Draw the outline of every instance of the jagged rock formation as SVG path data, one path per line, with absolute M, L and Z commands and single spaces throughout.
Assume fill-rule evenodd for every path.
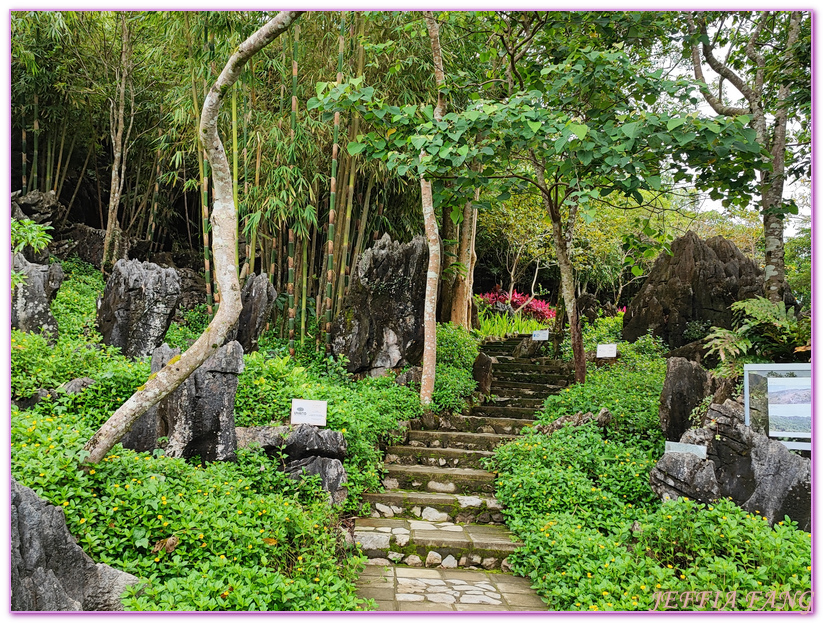
M 127 587 L 138 582 L 138 578 L 101 563 L 97 564 L 77 545 L 67 527 L 62 508 L 50 504 L 38 497 L 35 492 L 11 478 L 11 611 L 105 611 L 124 610 L 119 597 Z
M 233 341 L 220 348 L 172 393 L 140 417 L 122 440 L 124 447 L 145 451 L 158 447 L 160 438 L 166 437 L 165 452 L 169 457 L 190 458 L 196 456 L 205 461 L 235 460 L 237 443 L 234 422 L 234 402 L 238 381 L 238 376 L 243 370 L 244 364 L 242 348 L 238 342 Z M 154 350 L 150 369 L 155 372 L 172 363 L 180 351 L 165 344 Z
M 29 263 L 22 254 L 16 253 L 13 259 L 13 270 L 24 275 L 25 282 L 15 287 L 12 294 L 11 321 L 12 328 L 34 333 L 44 333 L 52 342 L 58 339 L 58 324 L 50 309 L 50 305 L 63 281 L 64 273 L 59 263 L 47 265 Z
M 161 344 L 171 322 L 180 294 L 180 280 L 175 270 L 136 260 L 118 260 L 115 264 L 102 296 L 97 302 L 97 324 L 105 344 L 119 347 L 124 355 L 131 358 L 150 356 L 153 350 Z
M 242 304 L 242 309 L 236 325 L 229 332 L 227 341 L 236 340 L 241 344 L 245 353 L 256 351 L 258 347 L 258 341 L 268 321 L 277 296 L 277 292 L 265 273 L 261 273 L 252 276 L 247 280 L 241 292 Z
M 301 424 L 294 426 L 278 426 L 240 427 L 236 428 L 237 448 L 260 446 L 269 456 L 284 456 L 284 471 L 294 479 L 302 478 L 302 474 L 320 474 L 322 487 L 330 494 L 330 504 L 340 504 L 346 499 L 347 491 L 345 484 L 348 478 L 341 461 L 346 457 L 347 443 L 342 433 L 328 429 L 322 429 L 306 424 Z
M 729 398 L 734 387 L 734 383 L 727 380 L 717 378 L 699 364 L 682 357 L 670 357 L 666 363 L 666 379 L 663 383 L 663 390 L 660 394 L 660 426 L 667 441 L 677 441 L 693 425 L 689 418 L 693 410 L 709 396 L 714 395 L 714 402 L 722 403 Z
M 702 428 L 689 430 L 679 439 L 683 443 L 702 445 L 707 448 L 707 459 L 688 453 L 666 453 L 651 472 L 650 483 L 653 490 L 663 499 L 686 497 L 705 503 L 724 497 L 729 497 L 742 508 L 753 513 L 757 511 L 773 524 L 787 516 L 796 521 L 801 529 L 809 531 L 811 527 L 811 460 L 792 453 L 781 443 L 755 432 L 743 423 L 743 407 L 735 401 L 727 400 L 722 404 L 713 404 L 704 418 Z
M 688 341 L 684 336 L 689 324 L 695 321 L 707 322 L 712 326 L 732 328 L 731 303 L 763 294 L 763 275 L 755 263 L 747 257 L 731 242 L 719 235 L 704 241 L 692 232 L 688 232 L 671 244 L 672 255 L 661 253 L 636 297 L 629 304 L 624 317 L 623 338 L 632 342 L 650 330 L 674 348 L 682 347 Z
M 561 417 L 546 425 L 536 425 L 532 428 L 542 434 L 549 435 L 563 428 L 568 424 L 574 427 L 582 426 L 592 421 L 600 428 L 605 428 L 611 423 L 612 417 L 610 412 L 607 408 L 603 407 L 596 417 L 592 412 L 583 413 L 578 411 L 575 415 L 566 415 Z
M 332 350 L 335 356 L 344 355 L 348 358 L 348 372 L 378 376 L 390 369 L 405 365 L 420 363 L 423 351 L 423 311 L 428 252 L 425 240 L 421 235 L 404 245 L 392 241 L 387 234 L 372 247 L 365 251 L 352 274 L 352 281 L 341 313 L 332 326 Z

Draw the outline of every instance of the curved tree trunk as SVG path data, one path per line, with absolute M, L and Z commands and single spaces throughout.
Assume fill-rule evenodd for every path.
M 420 396 L 424 408 L 431 404 L 435 378 L 436 364 L 436 315 L 438 282 L 440 275 L 440 238 L 433 203 L 431 184 L 421 175 L 421 199 L 425 232 L 429 251 L 424 308 L 424 347 Z M 439 35 L 439 27 L 431 11 L 424 11 L 433 54 L 435 77 L 438 88 L 438 101 L 434 111 L 435 120 L 441 121 L 446 107 L 442 88 L 445 81 Z M 421 159 L 425 153 L 421 149 Z
M 221 295 L 221 303 L 212 321 L 195 343 L 175 361 L 174 359 L 129 398 L 108 420 L 84 446 L 89 453 L 84 462 L 97 464 L 131 427 L 140 416 L 175 389 L 224 343 L 229 328 L 236 322 L 242 307 L 239 283 L 234 261 L 236 242 L 237 210 L 233 200 L 231 169 L 217 130 L 218 114 L 223 99 L 238 78 L 245 63 L 256 53 L 288 29 L 302 11 L 282 11 L 241 44 L 231 57 L 205 99 L 200 121 L 200 137 L 212 167 L 214 179 L 214 208 L 212 216 L 213 240 L 216 279 Z

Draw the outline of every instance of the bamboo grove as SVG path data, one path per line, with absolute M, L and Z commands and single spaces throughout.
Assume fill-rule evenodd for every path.
M 438 84 L 426 20 L 421 12 L 341 11 L 304 13 L 298 24 L 250 61 L 228 94 L 218 122 L 231 167 L 239 218 L 236 263 L 241 283 L 253 273 L 266 273 L 279 295 L 270 327 L 294 349 L 297 341 L 315 340 L 316 349 L 330 349 L 330 328 L 343 303 L 354 267 L 365 250 L 385 233 L 402 242 L 423 231 L 420 185 L 408 167 L 390 168 L 385 159 L 370 157 L 358 139 L 381 125 L 357 112 L 358 101 L 343 104 L 330 116 L 306 104 L 326 87 L 349 85 L 349 97 L 380 100 L 401 109 L 398 119 L 444 98 L 450 111 L 462 113 L 473 100 L 503 102 L 528 88 L 546 88 L 543 68 L 590 44 L 625 52 L 637 69 L 680 63 L 685 74 L 694 74 L 701 65 L 701 49 L 708 65 L 720 63 L 699 36 L 704 32 L 718 32 L 711 46 L 731 45 L 742 60 L 755 42 L 766 52 L 747 61 L 730 60 L 723 76 L 761 76 L 747 106 L 715 108 L 719 117 L 746 118 L 745 110 L 764 110 L 755 151 L 766 147 L 777 164 L 785 151 L 787 176 L 802 177 L 808 165 L 808 91 L 800 88 L 790 99 L 786 84 L 804 83 L 808 73 L 809 20 L 790 13 L 514 12 L 437 12 L 445 85 Z M 271 16 L 265 12 L 12 12 L 12 152 L 23 155 L 12 162 L 12 189 L 54 191 L 66 209 L 58 218 L 57 229 L 72 219 L 105 231 L 103 270 L 107 272 L 123 238 L 148 241 L 153 250 L 185 257 L 204 274 L 210 314 L 221 305 L 214 283 L 209 220 L 213 203 L 209 164 L 198 141 L 197 126 L 208 86 L 214 83 L 222 60 Z M 480 207 L 510 194 L 491 187 L 493 179 L 533 176 L 535 145 L 508 160 L 504 138 L 501 151 L 483 164 L 500 170 L 449 173 L 435 179 L 437 220 L 443 260 L 439 276 L 438 319 L 468 326 Z M 788 202 L 779 203 L 783 175 L 762 176 L 764 218 L 770 223 L 766 246 L 782 276 L 782 219 Z M 592 104 L 571 99 L 557 101 L 574 121 L 592 113 Z M 567 219 L 569 245 L 575 236 L 573 211 L 552 216 Z M 472 151 L 489 138 L 491 128 L 460 148 Z M 487 186 L 462 187 L 454 180 L 482 177 Z M 573 285 L 570 281 L 566 312 L 574 317 Z M 792 150 L 786 147 L 786 117 L 800 121 L 788 130 Z M 768 140 L 767 123 L 775 128 Z
M 15 188 L 56 192 L 68 209 L 61 217 L 68 218 L 78 196 L 97 207 L 97 215 L 85 221 L 106 230 L 106 263 L 110 264 L 119 236 L 150 240 L 154 250 L 169 249 L 172 242 L 184 252 L 201 254 L 210 314 L 220 302 L 213 283 L 209 219 L 211 200 L 209 165 L 195 136 L 206 87 L 216 78 L 216 63 L 266 18 L 262 14 L 234 12 L 81 13 L 67 12 L 14 13 L 13 92 L 14 123 L 23 156 Z M 291 342 L 306 340 L 310 318 L 324 319 L 315 338 L 319 347 L 328 347 L 328 327 L 343 303 L 352 267 L 365 249 L 386 232 L 396 239 L 409 239 L 420 227 L 414 181 L 388 175 L 379 165 L 348 154 L 344 145 L 361 131 L 357 115 L 336 115 L 333 126 L 304 111 L 318 81 L 380 80 L 404 103 L 426 98 L 428 56 L 426 38 L 407 28 L 407 17 L 390 13 L 339 12 L 306 14 L 298 26 L 253 60 L 233 89 L 221 118 L 239 208 L 241 244 L 236 257 L 242 279 L 255 272 L 267 272 L 279 295 L 272 328 Z M 399 62 L 394 56 L 399 48 L 412 54 Z M 418 71 L 420 79 L 408 80 L 409 71 Z

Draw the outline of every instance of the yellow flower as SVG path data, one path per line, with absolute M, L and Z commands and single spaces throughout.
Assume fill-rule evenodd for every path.
M 86 518 L 81 518 L 80 523 L 81 524 L 85 523 L 86 522 Z
M 93 469 L 88 472 L 92 475 L 96 473 L 97 472 Z
M 159 557 L 157 557 L 153 560 L 156 562 L 159 562 L 160 558 L 159 560 Z

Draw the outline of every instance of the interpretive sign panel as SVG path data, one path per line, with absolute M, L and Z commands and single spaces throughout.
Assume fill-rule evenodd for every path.
M 325 426 L 327 415 L 327 401 L 293 399 L 292 404 L 290 424 L 294 425 L 303 423 L 318 426 Z
M 548 329 L 544 330 L 537 330 L 532 333 L 532 341 L 548 341 L 549 337 L 549 330 Z
M 617 344 L 598 344 L 597 347 L 596 358 L 617 358 Z
M 702 459 L 707 459 L 707 450 L 706 446 L 674 442 L 667 441 L 665 447 L 665 453 L 688 453 L 693 454 Z
M 811 364 L 746 364 L 744 371 L 745 422 L 757 432 L 779 440 L 791 449 L 811 450 L 811 395 L 812 389 Z

